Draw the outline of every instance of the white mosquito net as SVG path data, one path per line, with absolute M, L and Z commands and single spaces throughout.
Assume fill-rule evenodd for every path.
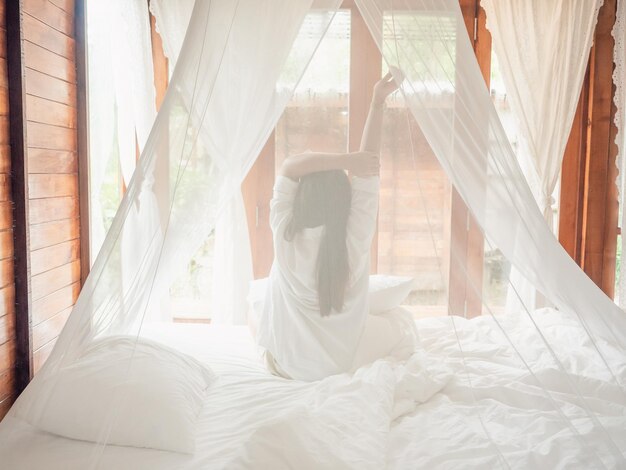
M 541 321 L 542 310 L 503 312 L 507 294 L 511 295 L 507 272 L 512 265 L 558 311 L 581 326 L 596 376 L 609 385 L 616 396 L 624 397 L 626 316 L 572 261 L 549 229 L 526 182 L 499 119 L 478 66 L 457 0 L 356 0 L 359 9 L 383 57 L 384 67 L 392 67 L 401 90 L 388 104 L 385 120 L 392 113 L 403 126 L 384 127 L 385 152 L 382 157 L 382 183 L 378 249 L 393 251 L 394 244 L 413 243 L 421 256 L 434 260 L 426 272 L 417 272 L 399 256 L 392 262 L 381 252 L 377 269 L 385 274 L 412 275 L 417 289 L 406 302 L 420 317 L 429 314 L 427 296 L 436 296 L 440 311 L 452 316 L 452 326 L 478 315 L 489 318 L 493 336 L 506 343 L 540 393 L 526 399 L 543 403 L 541 408 L 563 423 L 564 437 L 584 449 L 591 466 L 613 468 L 625 465 L 623 435 L 616 436 L 580 377 L 570 373 L 570 352 L 581 345 L 551 342 Z M 276 125 L 330 25 L 340 0 L 280 0 L 264 2 L 253 0 L 197 0 L 168 90 L 129 187 L 72 313 L 50 357 L 13 410 L 36 426 L 51 410 L 44 399 L 56 385 L 55 378 L 78 359 L 94 341 L 120 334 L 138 338 L 149 323 L 170 324 L 172 314 L 163 308 L 171 285 L 183 273 L 199 247 L 214 235 L 215 222 L 238 195 L 243 180 Z M 456 202 L 468 206 L 466 217 L 453 223 L 472 225 L 480 237 L 479 250 L 485 257 L 478 271 L 468 263 L 467 245 L 440 241 L 447 229 L 440 213 L 445 209 L 428 195 L 449 183 L 455 188 Z M 99 424 L 99 437 L 83 468 L 97 468 L 126 397 L 118 396 Z M 399 241 L 384 234 L 384 223 L 401 224 L 413 211 L 421 216 L 422 234 Z M 478 412 L 477 418 L 503 467 L 510 467 L 507 443 L 497 440 L 498 428 Z M 487 293 L 486 264 L 498 258 L 500 295 Z M 522 338 L 538 338 L 542 345 L 541 363 L 557 375 L 547 377 Z M 390 206 L 400 186 L 411 189 L 412 198 Z M 475 400 L 487 393 L 465 376 Z M 443 168 L 447 181 L 436 180 L 434 168 Z M 585 437 L 592 431 L 601 438 L 590 444 Z M 456 347 L 462 358 L 465 346 L 459 336 Z M 564 392 L 573 397 L 566 403 L 558 400 Z M 456 289 L 464 290 L 463 301 L 457 301 Z M 554 392 L 554 377 L 558 377 L 558 392 Z

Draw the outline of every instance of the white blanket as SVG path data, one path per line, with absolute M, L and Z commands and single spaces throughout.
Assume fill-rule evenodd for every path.
M 530 373 L 489 317 L 472 320 L 435 318 L 417 322 L 423 349 L 404 365 L 382 360 L 357 372 L 354 376 L 339 375 L 311 384 L 270 377 L 257 358 L 253 343 L 245 329 L 213 326 L 178 325 L 166 331 L 150 329 L 147 334 L 210 363 L 220 378 L 208 397 L 199 423 L 197 451 L 194 456 L 111 446 L 104 448 L 97 468 L 112 469 L 402 469 L 581 468 L 623 468 L 614 452 L 626 452 L 626 400 L 625 391 L 612 383 L 612 378 L 577 325 L 556 312 L 544 311 L 535 316 L 571 374 L 562 373 L 538 336 L 520 319 L 499 317 L 535 375 Z M 92 445 L 42 433 L 25 424 L 10 418 L 0 424 L 0 468 L 82 470 L 94 455 Z M 586 404 L 617 446 L 611 450 L 606 432 L 589 418 L 577 395 L 571 392 L 570 381 L 588 398 Z M 626 380 L 626 366 L 623 353 L 615 349 L 609 360 L 623 384 Z

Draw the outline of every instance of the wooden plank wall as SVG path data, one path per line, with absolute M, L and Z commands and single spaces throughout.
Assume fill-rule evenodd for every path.
M 75 40 L 74 35 L 74 0 L 23 0 L 22 16 L 25 81 L 26 153 L 28 181 L 31 289 L 31 310 L 33 370 L 35 373 L 47 357 L 73 306 L 80 290 L 80 260 L 77 139 Z
M 13 236 L 12 227 L 13 223 L 11 202 L 10 167 L 9 125 L 8 117 L 9 111 L 7 57 L 7 41 L 5 0 L 0 0 L 0 285 L 0 421 L 4 416 L 15 399 L 15 354 L 16 348 L 13 267 Z
M 10 129 L 14 239 L 16 366 L 15 393 L 19 393 L 45 361 L 68 317 L 80 290 L 80 257 L 77 140 L 77 112 L 76 57 L 74 31 L 74 0 L 22 0 L 7 4 L 7 35 L 10 117 Z

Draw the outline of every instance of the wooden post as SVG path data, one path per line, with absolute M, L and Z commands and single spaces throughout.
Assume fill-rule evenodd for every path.
M 611 33 L 616 17 L 616 0 L 605 0 L 599 14 L 595 35 L 595 43 L 590 56 L 589 107 L 589 124 L 587 136 L 587 162 L 585 178 L 584 236 L 582 242 L 583 259 L 582 267 L 589 276 L 608 296 L 613 297 L 615 278 L 615 258 L 617 238 L 618 212 L 617 187 L 615 183 L 617 176 L 616 158 L 617 148 L 614 142 L 616 130 L 614 124 L 615 109 L 613 104 L 614 88 L 612 80 L 614 40 Z
M 577 264 L 582 265 L 583 214 L 585 187 L 585 177 L 587 161 L 586 154 L 587 145 L 589 94 L 589 72 L 588 70 L 583 83 L 580 97 L 569 138 L 564 154 L 562 165 L 559 210 L 559 241 L 564 248 Z
M 77 102 L 77 139 L 78 161 L 79 204 L 80 220 L 80 249 L 81 285 L 83 285 L 90 271 L 91 265 L 90 238 L 90 171 L 89 152 L 88 77 L 86 0 L 75 0 L 75 32 L 76 54 Z
M 15 357 L 16 353 L 15 308 L 15 291 L 13 267 L 14 267 L 13 230 L 14 221 L 11 194 L 11 166 L 9 99 L 9 88 L 6 64 L 7 55 L 6 42 L 6 4 L 5 0 L 0 0 L 0 67 L 0 135 L 2 139 L 0 149 L 0 262 L 3 274 L 0 291 L 0 422 L 11 407 L 16 396 L 16 376 Z
M 167 90 L 169 78 L 169 65 L 168 60 L 164 53 L 162 40 L 156 29 L 156 18 L 150 12 L 151 41 L 152 45 L 152 52 L 154 76 L 154 83 L 156 94 L 156 106 L 158 111 L 160 108 Z
M 480 315 L 482 311 L 482 285 L 484 254 L 484 238 L 480 227 L 473 217 L 456 189 L 451 188 L 449 207 L 450 211 L 449 236 L 450 252 L 456 256 L 450 256 L 447 264 L 448 268 L 448 308 L 450 314 L 464 315 L 469 318 Z M 466 28 L 473 46 L 483 76 L 488 88 L 490 83 L 491 59 L 491 37 L 486 27 L 486 16 L 478 0 L 459 0 L 464 19 Z M 471 284 L 467 282 L 471 278 Z
M 161 38 L 156 29 L 156 18 L 149 12 L 150 20 L 151 44 L 152 51 L 155 94 L 155 103 L 157 112 L 159 111 L 164 100 L 169 83 L 169 62 L 165 55 Z M 170 209 L 169 190 L 169 173 L 170 169 L 169 140 L 169 125 L 162 125 L 160 130 L 166 134 L 162 136 L 162 147 L 158 151 L 157 159 L 155 165 L 155 180 L 159 182 L 161 189 L 157 194 L 158 204 L 160 209 L 161 225 L 163 230 L 167 231 L 166 222 L 169 217 L 166 213 Z
M 15 282 L 16 378 L 15 384 L 16 394 L 20 393 L 26 388 L 33 374 L 33 359 L 31 317 L 29 310 L 31 305 L 30 266 L 29 260 L 30 246 L 28 224 L 28 163 L 26 157 L 26 126 L 24 85 L 25 73 L 22 60 L 22 30 L 21 1 L 6 1 L 7 45 L 7 62 L 9 81 L 10 134 L 12 181 L 12 199 L 14 203 L 13 217 L 14 221 L 14 272 Z
M 606 0 L 599 13 L 593 45 L 591 50 L 587 75 L 584 82 L 578 107 L 563 160 L 561 188 L 561 207 L 559 224 L 559 239 L 572 258 L 580 265 L 587 274 L 608 296 L 613 297 L 615 284 L 615 264 L 618 227 L 617 171 L 616 162 L 617 148 L 614 142 L 616 130 L 614 123 L 615 108 L 613 103 L 614 87 L 612 82 L 614 41 L 611 33 L 616 17 L 616 0 Z

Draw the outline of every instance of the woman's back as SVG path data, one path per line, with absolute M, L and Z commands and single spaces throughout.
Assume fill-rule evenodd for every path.
M 303 229 L 289 241 L 285 241 L 285 233 L 292 218 L 294 201 L 298 187 L 298 182 L 279 175 L 276 182 L 271 206 L 270 221 L 274 237 L 275 260 L 270 274 L 264 310 L 259 326 L 258 343 L 268 350 L 283 371 L 292 378 L 304 380 L 315 380 L 329 375 L 350 371 L 368 312 L 369 252 L 376 224 L 379 182 L 378 177 L 366 178 L 353 177 L 351 184 L 351 201 L 345 237 L 349 269 L 341 312 L 332 310 L 329 315 L 322 316 L 320 309 L 319 296 L 318 256 L 325 228 L 320 226 Z

